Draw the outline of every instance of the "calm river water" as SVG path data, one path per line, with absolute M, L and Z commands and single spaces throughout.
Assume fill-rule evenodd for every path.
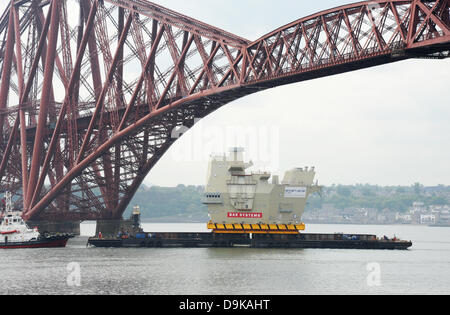
M 450 294 L 450 228 L 440 228 L 417 226 L 362 226 L 340 225 L 307 225 L 308 232 L 332 233 L 336 232 L 353 233 L 365 233 L 400 237 L 414 242 L 414 247 L 408 251 L 327 250 L 257 249 L 238 248 L 234 249 L 106 249 L 86 248 L 87 237 L 95 232 L 95 224 L 82 224 L 82 237 L 71 240 L 66 249 L 38 249 L 0 250 L 0 294 L 133 294 L 234 295 L 375 294 Z M 205 232 L 205 224 L 144 224 L 145 231 L 164 232 Z

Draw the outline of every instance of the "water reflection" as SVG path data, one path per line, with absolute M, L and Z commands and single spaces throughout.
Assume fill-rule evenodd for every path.
M 450 229 L 421 227 L 311 226 L 309 232 L 321 232 L 370 233 L 402 236 L 415 242 L 413 249 L 409 251 L 318 250 L 274 249 L 253 249 L 245 248 L 223 249 L 218 248 L 202 249 L 108 249 L 86 248 L 87 237 L 71 239 L 66 249 L 25 249 L 0 251 L 0 294 L 236 294 L 423 294 L 450 293 Z M 373 262 L 380 263 L 382 287 L 369 287 L 366 280 L 368 275 L 367 264 Z M 72 262 L 80 264 L 81 287 L 71 287 L 67 285 L 67 265 Z M 189 232 L 199 228 L 191 225 L 182 227 Z M 167 231 L 169 226 L 158 227 Z M 179 230 L 180 224 L 172 227 Z

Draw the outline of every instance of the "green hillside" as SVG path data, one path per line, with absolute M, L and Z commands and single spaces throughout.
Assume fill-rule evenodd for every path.
M 141 217 L 144 219 L 156 219 L 168 217 L 196 218 L 207 219 L 207 208 L 202 204 L 201 200 L 204 188 L 200 186 L 188 186 L 180 185 L 172 188 L 153 186 L 152 187 L 142 186 L 137 192 L 125 214 L 124 217 L 128 217 L 131 213 L 133 206 L 139 205 L 141 209 Z

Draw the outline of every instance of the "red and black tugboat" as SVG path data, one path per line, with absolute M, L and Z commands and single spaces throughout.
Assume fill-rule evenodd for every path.
M 22 212 L 13 210 L 11 206 L 11 193 L 6 193 L 6 198 L 5 207 L 0 225 L 0 249 L 34 248 L 58 248 L 65 247 L 69 239 L 75 236 L 71 234 L 61 234 L 51 235 L 47 233 L 40 234 L 37 228 L 30 229 L 22 217 Z

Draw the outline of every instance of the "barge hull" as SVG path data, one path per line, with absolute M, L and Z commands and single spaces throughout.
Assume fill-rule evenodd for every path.
M 147 237 L 143 238 L 113 239 L 108 239 L 90 238 L 87 245 L 103 248 L 231 248 L 236 247 L 259 248 L 279 248 L 314 249 L 357 249 L 380 250 L 406 250 L 412 246 L 412 242 L 400 241 L 393 241 L 377 240 L 375 236 L 359 235 L 354 235 L 349 239 L 344 239 L 342 235 L 324 234 L 275 235 L 220 234 L 208 233 L 148 233 Z

